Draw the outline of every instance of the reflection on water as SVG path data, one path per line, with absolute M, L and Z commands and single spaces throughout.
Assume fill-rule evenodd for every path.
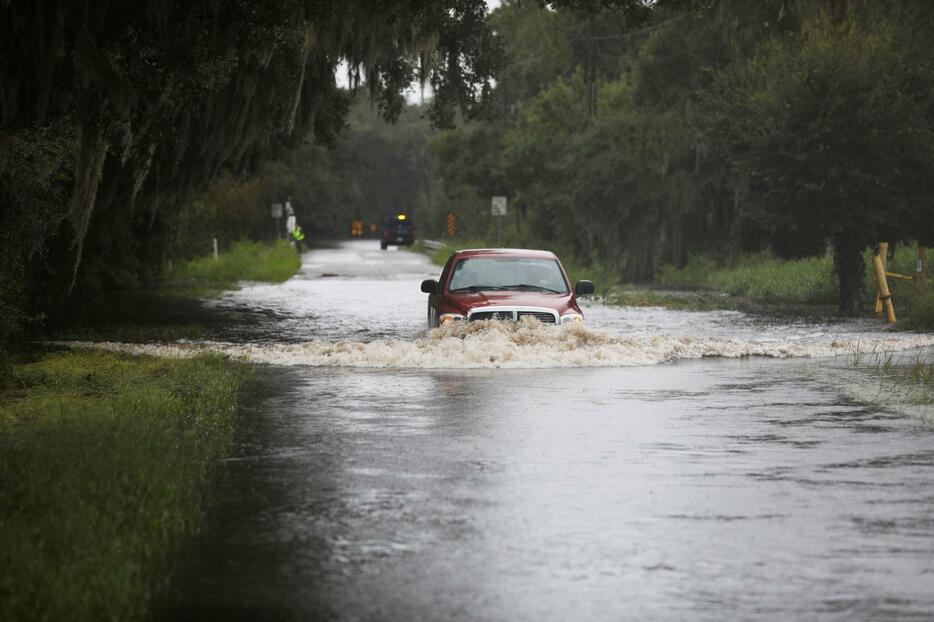
M 694 361 L 659 367 L 572 370 L 379 371 L 270 368 L 276 394 L 260 400 L 229 470 L 213 533 L 188 562 L 183 589 L 167 609 L 173 617 L 194 619 L 207 611 L 246 612 L 257 618 L 514 620 L 858 617 L 924 617 L 934 610 L 934 436 L 921 422 L 841 400 L 834 390 L 810 377 L 816 361 Z

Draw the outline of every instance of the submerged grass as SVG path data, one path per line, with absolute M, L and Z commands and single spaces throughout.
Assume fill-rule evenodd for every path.
M 934 405 L 934 354 L 929 350 L 919 352 L 909 355 L 900 355 L 875 350 L 863 351 L 858 349 L 849 356 L 849 363 L 855 368 L 865 369 L 878 379 L 880 388 L 879 401 L 889 404 L 899 404 L 925 407 Z
M 71 620 L 134 619 L 145 617 L 152 599 L 168 582 L 173 554 L 184 539 L 198 530 L 212 464 L 230 448 L 238 392 L 247 377 L 247 366 L 208 356 L 185 360 L 138 357 L 94 351 L 73 351 L 42 354 L 36 361 L 5 363 L 0 396 L 0 620 L 67 619 Z
M 203 295 L 237 287 L 238 281 L 258 281 L 278 283 L 286 280 L 295 274 L 301 267 L 301 260 L 293 247 L 287 242 L 280 240 L 271 245 L 247 240 L 242 240 L 235 243 L 215 259 L 211 255 L 183 262 L 170 271 L 166 278 L 165 289 L 172 293 L 184 295 Z

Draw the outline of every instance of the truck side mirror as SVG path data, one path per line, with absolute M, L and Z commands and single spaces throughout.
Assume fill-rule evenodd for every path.
M 582 296 L 592 294 L 596 291 L 591 280 L 581 280 L 576 283 L 574 290 L 576 296 Z
M 438 293 L 440 288 L 440 284 L 436 280 L 432 279 L 428 279 L 421 282 L 421 290 L 423 293 L 434 294 Z

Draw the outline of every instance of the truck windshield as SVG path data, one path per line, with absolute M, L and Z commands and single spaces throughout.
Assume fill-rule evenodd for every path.
M 490 289 L 495 290 L 520 290 L 524 289 L 566 294 L 569 288 L 555 259 L 544 259 L 508 257 L 499 258 L 478 257 L 460 259 L 455 265 L 448 292 Z

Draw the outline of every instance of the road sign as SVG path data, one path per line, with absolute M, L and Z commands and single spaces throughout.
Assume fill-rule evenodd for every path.
M 491 206 L 491 212 L 493 216 L 506 216 L 507 212 L 507 200 L 505 196 L 493 196 Z
M 447 235 L 452 238 L 455 234 L 455 224 L 456 222 L 455 215 L 450 212 L 447 216 Z
M 271 203 L 271 217 L 275 219 L 280 219 L 283 215 L 283 203 Z

